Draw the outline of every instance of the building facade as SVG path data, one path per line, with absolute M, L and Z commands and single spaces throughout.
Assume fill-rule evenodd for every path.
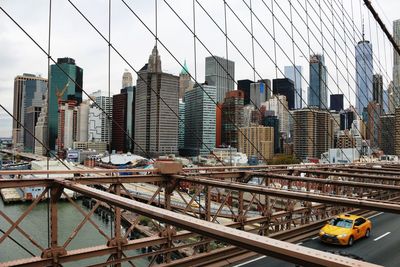
M 394 114 L 386 114 L 381 116 L 381 124 L 382 128 L 381 133 L 381 142 L 380 147 L 386 155 L 394 155 L 395 153 L 395 148 L 393 144 L 395 143 L 395 123 L 396 123 Z
M 274 145 L 274 131 L 272 127 L 257 126 L 245 127 L 239 128 L 243 134 L 239 135 L 239 145 L 238 147 L 239 151 L 245 154 L 249 157 L 251 156 L 255 156 L 260 159 L 265 160 L 271 159 L 274 155 L 273 151 Z
M 294 120 L 294 152 L 297 157 L 303 160 L 307 158 L 319 158 L 324 153 L 328 151 L 328 149 L 333 147 L 333 124 L 329 112 L 316 109 L 303 109 L 305 108 L 293 112 Z
M 49 143 L 50 150 L 56 150 L 56 141 L 58 137 L 58 111 L 59 107 L 58 103 L 61 101 L 74 100 L 78 106 L 82 101 L 83 72 L 83 70 L 75 64 L 75 60 L 71 58 L 57 58 L 57 65 L 53 64 L 50 68 L 50 81 L 49 79 L 50 86 L 48 112 Z
M 285 66 L 284 69 L 284 76 L 294 82 L 295 95 L 294 108 L 296 109 L 300 109 L 302 108 L 303 96 L 302 81 L 302 77 L 303 67 L 301 66 L 295 65 L 297 66 Z
M 394 48 L 393 55 L 394 56 L 393 63 L 393 108 L 396 108 L 400 106 L 400 56 Z M 393 21 L 393 37 L 395 41 L 398 46 L 400 45 L 400 19 Z
M 308 91 L 308 106 L 313 107 L 317 107 L 321 109 L 328 109 L 327 92 L 327 69 L 325 63 L 324 56 L 319 54 L 315 54 L 310 56 L 310 75 Z
M 367 107 L 369 102 L 373 100 L 372 91 L 373 93 L 373 57 L 372 44 L 368 41 L 359 41 L 355 49 L 356 65 L 356 107 L 357 113 L 361 115 L 363 113 L 363 109 Z
M 235 64 L 233 61 L 216 56 L 209 56 L 211 57 L 206 57 L 205 62 L 205 80 L 208 85 L 216 87 L 217 93 L 216 102 L 223 102 L 225 95 L 228 91 L 234 90 L 235 72 Z
M 216 87 L 207 85 L 197 85 L 192 90 L 185 92 L 185 123 L 184 148 L 188 155 L 193 156 L 201 155 L 204 156 L 210 154 L 215 147 L 216 135 L 216 111 L 215 107 L 216 91 Z
M 185 92 L 193 89 L 194 82 L 192 81 L 185 59 L 183 67 L 179 75 L 179 99 L 183 99 L 185 95 Z
M 383 112 L 384 108 L 383 89 L 383 79 L 382 75 L 378 74 L 374 74 L 373 77 L 373 101 L 379 104 L 381 108 L 381 112 Z
M 225 99 L 222 106 L 222 122 L 221 141 L 223 146 L 230 146 L 238 149 L 238 135 L 240 134 L 238 129 L 243 126 L 244 116 L 244 95 L 243 91 L 238 90 L 234 90 L 226 93 Z
M 22 75 L 18 75 L 14 80 L 14 88 L 13 111 L 13 116 L 16 120 L 13 120 L 13 127 L 12 134 L 14 147 L 19 147 L 22 151 L 25 145 L 26 147 L 25 137 L 27 134 L 22 126 L 25 126 L 27 119 L 27 110 L 32 106 L 37 108 L 41 108 L 44 104 L 44 96 L 47 91 L 47 79 L 30 74 L 25 73 Z M 19 121 L 20 123 L 16 122 Z
M 330 96 L 330 110 L 335 110 L 333 111 L 339 112 L 344 109 L 343 103 L 343 99 L 344 95 L 342 94 L 333 94 L 331 95 Z
M 171 74 L 161 72 L 161 60 L 156 46 L 155 46 L 147 64 L 139 71 L 136 89 L 135 106 L 135 129 L 134 134 L 137 145 L 135 145 L 135 153 L 142 154 L 149 154 L 154 156 L 168 154 L 177 154 L 178 148 L 178 119 L 177 115 L 179 112 L 178 108 L 179 102 L 178 98 L 179 84 L 179 77 Z
M 273 82 L 273 94 L 276 95 L 282 95 L 286 96 L 286 99 L 288 103 L 288 107 L 291 111 L 295 109 L 295 95 L 296 93 L 293 81 L 287 78 L 282 78 L 284 79 L 274 79 Z

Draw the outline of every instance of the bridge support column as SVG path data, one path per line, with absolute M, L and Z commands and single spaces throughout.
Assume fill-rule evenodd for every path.
M 43 251 L 41 255 L 42 258 L 52 258 L 52 266 L 56 267 L 61 266 L 59 263 L 59 257 L 67 254 L 67 253 L 64 247 L 58 245 L 58 210 L 57 203 L 60 198 L 63 191 L 63 187 L 58 184 L 53 184 L 50 188 L 50 199 L 47 201 L 50 201 L 50 219 L 49 223 L 50 231 L 50 247 Z

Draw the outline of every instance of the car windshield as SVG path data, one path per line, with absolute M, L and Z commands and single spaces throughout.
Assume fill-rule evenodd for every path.
M 353 221 L 348 219 L 336 218 L 332 220 L 331 220 L 329 224 L 333 226 L 341 227 L 346 228 L 351 228 L 352 226 Z

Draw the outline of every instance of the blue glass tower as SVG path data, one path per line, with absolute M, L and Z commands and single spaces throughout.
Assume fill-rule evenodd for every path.
M 308 105 L 311 106 L 317 107 L 321 109 L 328 109 L 327 100 L 327 71 L 324 60 L 324 55 L 315 54 L 310 57 L 310 83 L 308 89 Z
M 363 109 L 367 107 L 369 102 L 373 100 L 373 59 L 372 44 L 368 41 L 360 41 L 357 45 L 355 50 L 356 62 L 356 108 L 357 112 L 361 115 L 363 111 Z

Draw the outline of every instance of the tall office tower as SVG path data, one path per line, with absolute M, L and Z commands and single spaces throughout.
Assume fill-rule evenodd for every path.
M 185 59 L 184 64 L 179 76 L 179 99 L 183 99 L 185 95 L 185 92 L 193 89 L 194 82 L 192 81 Z
M 294 82 L 295 94 L 295 99 L 294 108 L 297 109 L 301 109 L 302 107 L 303 98 L 302 89 L 302 73 L 303 69 L 302 66 L 285 66 L 284 69 L 284 73 L 285 77 L 293 81 Z
M 93 141 L 102 142 L 109 144 L 111 143 L 112 123 L 113 101 L 112 95 L 109 97 L 107 93 L 100 90 L 91 93 L 92 98 L 97 102 L 90 105 L 90 113 L 93 114 L 88 117 L 94 116 L 92 120 L 92 124 L 90 124 L 89 129 L 89 133 L 93 133 L 92 138 L 88 137 L 90 142 L 94 137 Z M 97 122 L 94 124 L 95 117 Z M 106 118 L 108 113 L 109 117 L 111 118 Z M 101 110 L 105 110 L 106 114 Z M 97 109 L 97 111 L 94 110 Z
M 315 54 L 310 56 L 310 75 L 308 91 L 308 106 L 317 107 L 321 109 L 328 109 L 327 92 L 327 69 L 325 65 L 324 56 L 319 54 Z
M 386 155 L 393 155 L 395 154 L 394 145 L 393 145 L 395 141 L 395 115 L 393 114 L 386 114 L 381 116 L 381 142 L 380 147 Z
M 400 56 L 396 50 L 395 48 L 393 52 L 394 57 L 393 62 L 393 103 L 394 107 L 396 108 L 400 106 Z M 400 19 L 393 22 L 393 37 L 397 45 L 400 46 Z
M 27 117 L 27 109 L 31 106 L 38 107 L 42 107 L 44 103 L 44 95 L 46 91 L 47 87 L 47 79 L 30 74 L 25 73 L 22 75 L 18 75 L 14 80 L 14 88 L 13 111 L 13 115 L 16 120 L 13 120 L 13 130 L 12 134 L 14 147 L 22 148 L 25 144 L 24 137 L 28 133 L 25 133 L 23 126 L 25 126 Z M 20 123 L 16 122 L 19 121 Z
M 387 92 L 388 94 L 388 103 L 387 101 L 388 108 L 387 113 L 390 114 L 394 114 L 395 112 L 395 102 L 394 85 L 393 81 L 391 81 L 388 86 Z
M 272 86 L 271 81 L 270 79 L 261 79 L 256 82 L 260 83 L 264 83 L 266 86 L 266 100 L 267 100 L 271 99 L 273 94 L 272 90 Z
M 256 82 L 258 83 L 254 83 L 250 84 L 250 94 L 251 104 L 255 105 L 256 110 L 258 110 L 260 108 L 261 104 L 262 103 L 266 101 L 266 93 L 267 89 L 265 84 L 262 82 Z
M 179 81 L 179 77 L 171 74 L 161 72 L 161 60 L 156 46 L 155 46 L 147 64 L 139 71 L 139 75 L 144 79 L 138 79 L 137 82 L 135 104 L 135 125 L 134 134 L 136 143 L 135 148 L 136 153 L 144 154 L 139 146 L 149 154 L 153 155 L 172 154 L 176 154 L 178 149 L 178 116 L 177 118 L 179 101 L 178 99 Z
M 202 155 L 204 156 L 209 154 L 215 148 L 216 134 L 216 111 L 215 107 L 216 91 L 216 87 L 214 86 L 202 85 L 203 89 L 197 84 L 193 89 L 185 93 L 185 105 L 186 103 L 185 112 L 185 129 L 184 148 L 188 155 L 193 156 Z
M 288 103 L 288 107 L 291 111 L 295 109 L 295 96 L 296 92 L 295 91 L 294 82 L 291 80 L 287 78 L 283 78 L 281 79 L 274 79 L 273 82 L 273 94 L 276 95 L 282 95 L 286 96 L 286 99 Z
M 239 90 L 234 90 L 226 93 L 225 99 L 223 103 L 222 110 L 222 126 L 221 139 L 222 145 L 229 146 L 237 148 L 238 142 L 238 135 L 239 134 L 238 128 L 243 127 L 244 113 L 244 93 Z
M 128 137 L 126 136 L 127 126 L 127 108 L 128 100 L 127 102 L 128 95 L 126 90 L 121 90 L 120 94 L 113 95 L 113 108 L 112 135 L 111 148 L 117 152 L 125 152 L 129 151 L 127 145 L 126 141 Z
M 264 160 L 265 159 L 271 159 L 275 153 L 273 152 L 274 146 L 274 130 L 272 127 L 268 127 L 257 125 L 258 126 L 244 127 L 240 128 L 242 134 L 239 135 L 238 142 L 238 150 L 243 153 L 247 155 L 248 157 L 252 156 L 256 156 L 260 159 Z
M 225 95 L 228 91 L 234 90 L 234 86 L 235 62 L 216 56 L 209 56 L 211 57 L 206 57 L 205 62 L 205 80 L 208 85 L 216 87 L 217 93 L 216 102 L 223 102 Z
M 289 118 L 288 103 L 286 99 L 286 96 L 282 95 L 274 95 L 270 100 L 266 101 L 263 105 L 263 107 L 264 105 L 266 110 L 274 111 L 274 114 L 278 117 L 279 121 L 279 132 L 281 133 L 285 133 L 285 135 L 288 135 L 289 131 Z
M 377 102 L 376 103 L 380 104 L 381 109 L 381 113 L 382 112 L 384 108 L 383 95 L 383 80 L 382 75 L 378 74 L 374 74 L 373 77 L 373 101 Z
M 178 105 L 179 113 L 179 117 L 178 140 L 178 146 L 179 152 L 184 148 L 185 134 L 185 124 L 186 126 L 185 119 L 185 103 L 181 97 L 179 100 L 179 107 Z M 214 119 L 216 119 L 215 117 Z
M 274 130 L 274 154 L 281 153 L 281 137 L 279 127 L 280 129 L 280 124 L 279 120 L 277 116 L 275 116 L 275 112 L 270 110 L 268 112 L 268 109 L 265 113 L 262 123 L 262 125 L 269 127 L 272 127 Z
M 131 87 L 133 86 L 133 80 L 132 75 L 126 68 L 124 74 L 123 72 L 122 81 L 122 88 Z
M 316 158 L 320 158 L 322 154 L 329 150 L 328 149 L 333 147 L 333 125 L 332 120 L 328 111 L 316 109 L 304 109 L 293 111 L 294 121 L 294 152 L 297 157 L 303 160 L 309 157 Z
M 255 82 L 247 79 L 244 80 L 238 80 L 237 83 L 237 90 L 243 91 L 244 93 L 244 105 L 248 105 L 250 102 L 250 85 Z
M 85 100 L 87 101 L 84 101 L 78 106 L 77 111 L 77 133 L 76 140 L 72 140 L 74 141 L 81 142 L 88 142 L 88 136 L 89 116 L 89 111 L 90 109 L 89 100 Z
M 367 107 L 369 102 L 373 99 L 372 93 L 373 91 L 373 59 L 372 44 L 368 41 L 363 40 L 358 43 L 355 50 L 356 68 L 356 109 L 359 115 L 363 114 L 363 109 Z
M 373 148 L 378 148 L 381 142 L 381 127 L 382 129 L 380 118 L 382 114 L 382 109 L 380 104 L 373 101 L 372 100 L 369 104 L 368 102 L 367 111 L 368 116 L 367 123 L 367 132 L 366 130 L 367 139 L 370 140 L 370 146 Z
M 330 110 L 335 110 L 333 111 L 340 112 L 342 109 L 343 111 L 343 99 L 344 95 L 342 94 L 333 94 L 331 95 L 330 96 Z
M 50 150 L 55 150 L 56 140 L 58 136 L 58 103 L 61 101 L 74 100 L 78 106 L 82 101 L 82 92 L 83 70 L 75 64 L 75 60 L 71 58 L 57 58 L 57 65 L 51 65 L 49 81 L 50 85 L 48 112 L 49 144 Z
M 135 106 L 135 87 L 129 86 L 120 90 L 120 94 L 114 95 L 113 98 L 113 110 L 112 135 L 111 148 L 118 152 L 132 152 L 134 148 L 134 144 L 132 140 L 135 140 L 134 132 Z
M 77 117 L 78 109 L 76 100 L 70 100 L 66 101 L 59 101 L 58 120 L 58 130 L 56 142 L 57 152 L 58 156 L 62 158 L 65 156 L 65 150 L 73 147 L 73 142 L 77 140 L 77 127 L 78 121 Z
M 396 155 L 400 156 L 400 107 L 396 107 L 398 108 L 395 108 L 395 121 L 394 128 L 395 126 L 394 139 L 394 143 L 395 155 Z
M 216 146 L 217 148 L 221 147 L 222 143 L 222 111 L 223 105 L 222 103 L 218 103 L 216 106 Z
M 47 110 L 48 105 L 47 100 L 47 90 L 44 95 L 44 103 L 41 109 L 40 114 L 37 120 L 35 127 L 35 136 L 36 138 L 34 144 L 34 153 L 38 155 L 44 156 L 48 155 L 46 147 L 48 147 L 48 114 Z
M 31 106 L 26 109 L 26 116 L 25 125 L 26 131 L 24 131 L 24 151 L 31 153 L 35 153 L 35 126 L 39 118 L 42 107 L 35 106 Z

